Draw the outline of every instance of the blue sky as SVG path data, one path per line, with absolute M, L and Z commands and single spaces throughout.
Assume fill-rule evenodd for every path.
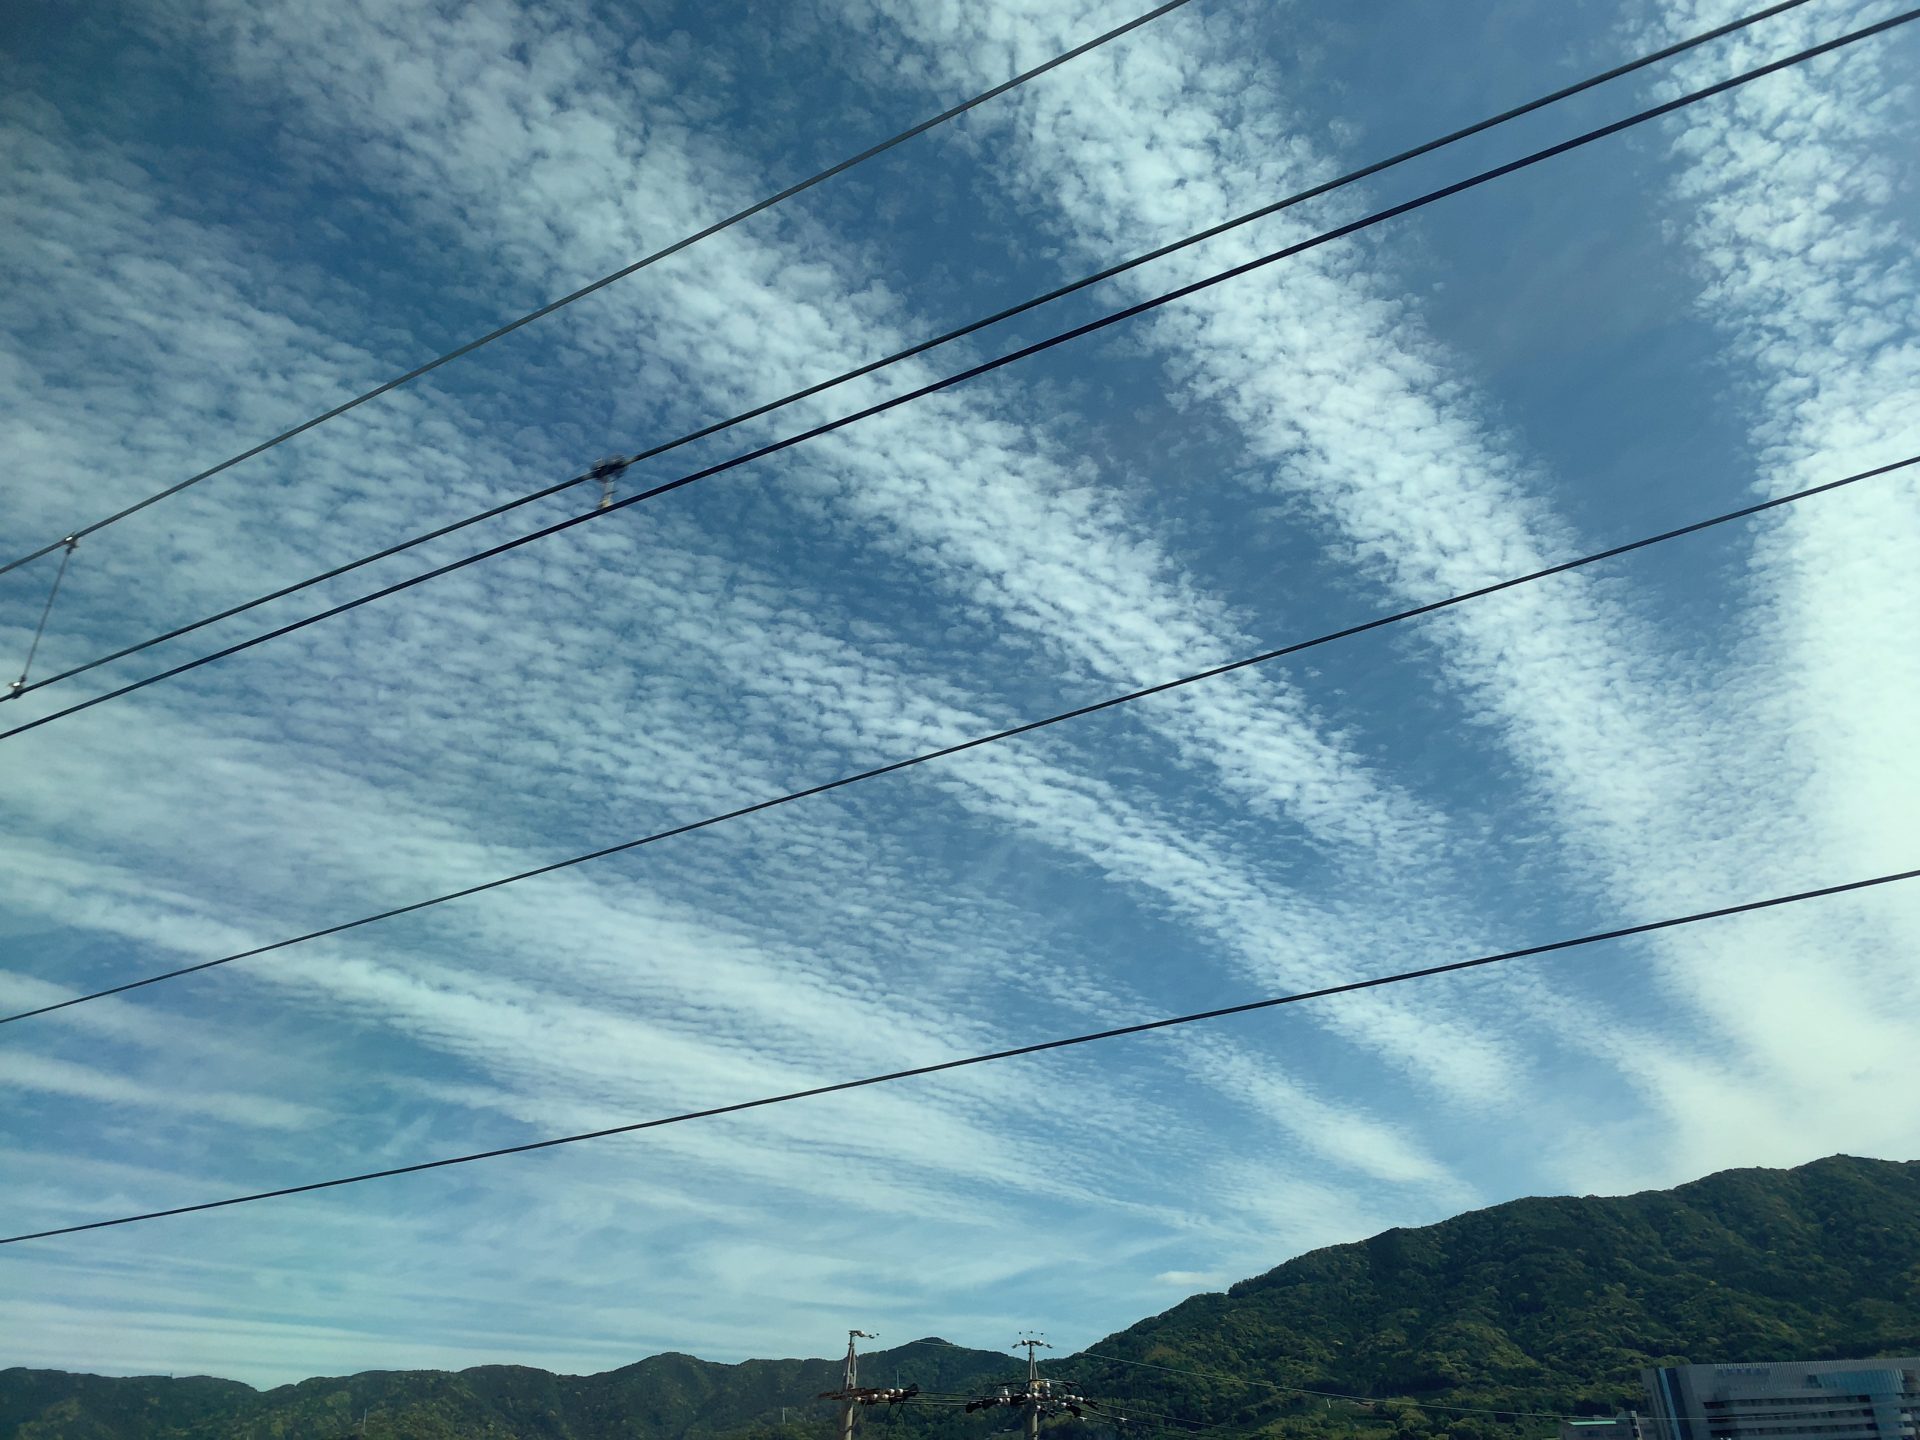
M 12 1010 L 488 879 L 1920 451 L 1911 28 L 779 456 L 3 743 L 0 998 Z M 1910 472 L 1454 612 L 630 855 L 28 1024 L 0 1036 L 0 1222 L 11 1233 L 562 1133 L 1910 867 L 1916 859 L 1920 495 Z M 1068 1347 L 1308 1249 L 1526 1194 L 1623 1191 L 1835 1152 L 1920 1155 L 1919 898 L 1894 888 L 1557 959 L 454 1171 L 8 1249 L 0 1363 L 284 1380 L 315 1373 L 504 1360 L 591 1371 L 670 1347 L 713 1357 L 827 1352 L 848 1325 L 995 1346 L 1033 1325 Z M 166 1 L 121 9 L 26 6 L 6 19 L 0 527 L 10 556 L 126 503 L 1137 13 L 1141 4 L 823 0 L 740 7 Z M 35 666 L 46 674 L 854 364 L 1731 17 L 1728 3 L 1381 5 L 1201 0 L 847 176 L 82 543 Z M 1892 11 L 1817 0 L 1669 66 L 1160 263 L 1010 327 L 631 471 L 629 491 Z M 578 491 L 8 707 L 9 724 L 586 505 Z M 50 568 L 0 576 L 0 656 L 23 656 Z

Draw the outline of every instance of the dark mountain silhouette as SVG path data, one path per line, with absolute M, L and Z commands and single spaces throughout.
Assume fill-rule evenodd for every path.
M 1920 1353 L 1920 1164 L 1833 1157 L 1788 1171 L 1730 1170 L 1675 1189 L 1621 1197 L 1525 1199 L 1308 1253 L 1220 1294 L 1201 1295 L 1047 1367 L 1130 1414 L 1129 1434 L 1195 1433 L 1199 1425 L 1286 1437 L 1350 1434 L 1476 1440 L 1553 1434 L 1550 1414 L 1600 1413 L 1638 1402 L 1637 1370 L 1647 1364 Z M 828 1409 L 813 1397 L 838 1385 L 838 1360 L 755 1360 L 729 1366 L 670 1352 L 595 1376 L 565 1376 L 509 1365 L 450 1372 L 371 1372 L 260 1391 L 217 1378 L 112 1378 L 22 1369 L 0 1370 L 0 1435 L 25 1440 L 313 1440 L 350 1435 L 364 1411 L 369 1439 L 469 1440 L 817 1440 L 828 1432 Z M 959 1394 L 1014 1373 L 1012 1357 L 930 1341 L 882 1350 L 862 1359 L 863 1380 Z M 905 1406 L 864 1417 L 868 1440 L 985 1440 L 1015 1419 L 1008 1412 Z M 1108 1421 L 1060 1422 L 1107 1433 Z

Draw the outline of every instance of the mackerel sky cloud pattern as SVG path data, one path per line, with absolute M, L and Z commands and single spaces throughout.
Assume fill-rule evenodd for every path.
M 0 1005 L 11 1011 L 562 857 L 1920 451 L 1913 26 L 709 483 L 573 531 L 0 746 Z M 1910 471 L 1412 625 L 604 862 L 0 1034 L 0 1206 L 8 1233 L 603 1125 L 1913 866 L 1920 496 Z M 1911 1015 L 1920 901 L 1889 888 L 1512 972 L 1461 978 L 460 1171 L 12 1249 L 0 1298 L 1 1363 L 282 1380 L 355 1368 L 512 1360 L 582 1371 L 672 1347 L 718 1358 L 816 1352 L 849 1323 L 989 1345 L 1030 1324 L 1069 1344 L 1307 1248 L 1521 1194 L 1664 1186 L 1721 1166 L 1919 1152 L 1920 1026 Z M 1133 15 L 1144 5 L 826 0 L 772 10 L 266 2 L 31 16 L 9 37 L 0 386 L 8 553 L 168 482 Z M 1731 17 L 1719 0 L 1568 20 L 1556 6 L 1506 22 L 1200 0 L 910 145 L 83 542 L 35 665 L 68 665 L 783 392 Z M 1816 0 L 1745 34 L 1195 251 L 623 477 L 636 488 L 1888 14 L 1891 6 Z M 127 664 L 165 664 L 592 504 L 576 491 Z M 24 656 L 49 575 L 39 564 L 0 577 L 0 651 Z

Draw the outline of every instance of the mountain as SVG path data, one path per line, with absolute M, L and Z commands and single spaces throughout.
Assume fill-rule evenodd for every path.
M 1920 1164 L 1831 1157 L 1790 1171 L 1731 1170 L 1670 1190 L 1620 1197 L 1526 1199 L 1309 1253 L 1220 1294 L 1199 1296 L 1091 1347 L 1097 1353 L 1172 1368 L 1150 1372 L 1087 1357 L 1075 1369 L 1091 1390 L 1118 1394 L 1130 1375 L 1154 1374 L 1175 1413 L 1215 1422 L 1256 1423 L 1299 1407 L 1297 1395 L 1171 1373 L 1171 1369 L 1216 1371 L 1311 1389 L 1513 1411 L 1596 1413 L 1639 1402 L 1637 1370 L 1650 1364 L 1920 1353 Z M 1477 1425 L 1434 1411 L 1399 1426 L 1472 1434 Z
M 529 1367 L 494 1365 L 459 1371 L 375 1371 L 342 1378 L 318 1378 L 261 1392 L 240 1383 L 203 1377 L 117 1379 L 18 1368 L 0 1371 L 0 1436 L 7 1440 L 264 1440 L 325 1440 L 352 1435 L 356 1419 L 369 1411 L 369 1437 L 407 1436 L 411 1440 L 507 1440 L 694 1440 L 766 1430 L 769 1440 L 818 1440 L 822 1408 L 813 1397 L 842 1383 L 840 1360 L 752 1360 L 731 1366 L 669 1352 L 596 1376 L 564 1376 Z M 928 1391 L 960 1392 L 1008 1376 L 1015 1362 L 1005 1353 L 976 1351 L 932 1339 L 861 1356 L 862 1378 L 871 1383 L 918 1384 Z M 783 1406 L 798 1412 L 789 1426 L 779 1422 Z
M 1621 1197 L 1526 1199 L 1305 1254 L 1221 1294 L 1200 1295 L 1049 1367 L 1134 1414 L 1137 1428 L 1180 1431 L 1197 1423 L 1285 1438 L 1368 1432 L 1377 1440 L 1502 1440 L 1551 1433 L 1550 1414 L 1606 1412 L 1637 1401 L 1641 1365 L 1920 1352 L 1920 1164 L 1832 1157 L 1790 1171 L 1732 1170 L 1675 1189 Z M 20 1369 L 0 1371 L 0 1436 L 29 1440 L 305 1440 L 352 1434 L 352 1418 L 372 1410 L 368 1436 L 507 1440 L 818 1440 L 826 1425 L 811 1397 L 838 1384 L 838 1361 L 758 1360 L 728 1366 L 670 1353 L 602 1374 L 577 1378 L 506 1365 L 451 1372 L 375 1372 L 260 1391 L 208 1377 L 115 1379 Z M 926 1341 L 863 1356 L 863 1378 L 957 1394 L 1010 1374 L 1008 1356 Z M 904 1408 L 867 1417 L 869 1440 L 983 1440 L 1007 1421 Z M 1367 1405 L 1301 1393 L 1376 1397 Z M 783 1405 L 805 1416 L 782 1424 Z

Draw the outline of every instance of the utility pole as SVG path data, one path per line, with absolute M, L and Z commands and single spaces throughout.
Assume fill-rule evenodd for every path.
M 858 1385 L 858 1359 L 855 1342 L 860 1338 L 877 1338 L 874 1334 L 853 1329 L 849 1333 L 840 1410 L 839 1440 L 852 1440 L 855 1421 L 856 1403 L 855 1393 Z
M 816 1398 L 836 1401 L 839 1405 L 838 1440 L 852 1440 L 857 1407 L 879 1404 L 896 1405 L 912 1399 L 919 1393 L 918 1384 L 904 1387 L 881 1387 L 861 1386 L 858 1382 L 858 1359 L 856 1343 L 859 1338 L 879 1338 L 874 1334 L 855 1329 L 848 1332 L 848 1346 L 843 1376 L 843 1386 L 839 1391 L 822 1393 Z
M 1025 1377 L 1001 1383 L 996 1393 L 972 1398 L 964 1406 L 967 1413 L 998 1407 L 1023 1409 L 1025 1440 L 1037 1440 L 1043 1415 L 1066 1413 L 1079 1420 L 1089 1411 L 1107 1414 L 1102 1405 L 1081 1395 L 1073 1383 L 1039 1376 L 1037 1365 L 1037 1350 L 1052 1347 L 1036 1333 L 1026 1332 L 1015 1343 L 1013 1349 L 1026 1348 L 1029 1365 Z M 1123 1417 L 1111 1415 L 1106 1417 L 1119 1423 Z
M 1053 1348 L 1033 1332 L 1026 1332 L 1016 1342 L 1016 1348 L 1023 1347 L 1027 1350 L 1028 1368 L 1026 1392 L 1030 1400 L 1026 1407 L 1025 1424 L 1026 1440 L 1038 1440 L 1043 1399 L 1047 1398 L 1046 1393 L 1047 1383 L 1039 1378 L 1037 1368 L 1037 1348 Z

